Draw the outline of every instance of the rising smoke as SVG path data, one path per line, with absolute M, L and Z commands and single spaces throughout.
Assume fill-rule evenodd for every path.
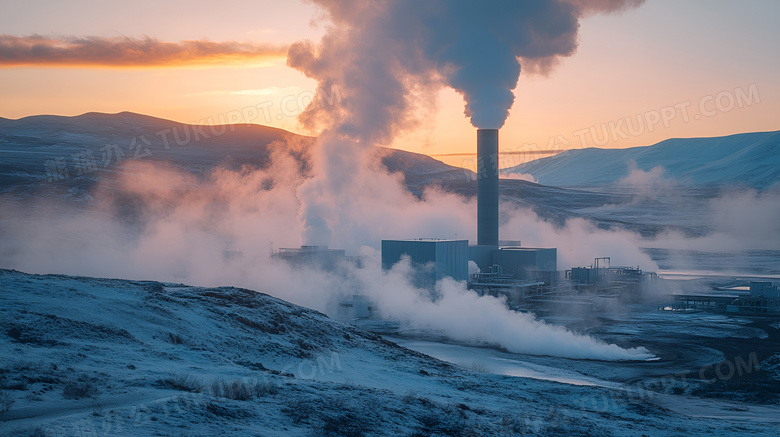
M 572 55 L 576 51 L 579 20 L 584 14 L 618 11 L 641 5 L 644 0 L 548 0 L 475 2 L 466 0 L 435 0 L 423 2 L 406 0 L 367 1 L 314 0 L 325 12 L 329 21 L 328 32 L 319 46 L 309 41 L 297 43 L 290 47 L 288 64 L 318 81 L 322 89 L 331 89 L 332 85 L 342 86 L 350 102 L 336 112 L 328 108 L 316 108 L 314 104 L 302 119 L 305 125 L 335 128 L 341 133 L 363 140 L 381 141 L 393 137 L 396 129 L 408 127 L 417 99 L 431 96 L 430 87 L 449 86 L 463 95 L 467 114 L 476 128 L 498 129 L 502 126 L 514 101 L 512 90 L 516 87 L 522 64 L 530 65 L 536 72 L 551 65 L 560 57 Z
M 315 0 L 325 13 L 329 28 L 320 45 L 307 41 L 293 44 L 289 50 L 288 65 L 317 80 L 319 88 L 325 91 L 339 86 L 345 103 L 337 107 L 312 105 L 299 118 L 305 127 L 322 131 L 314 161 L 315 176 L 302 184 L 297 193 L 301 202 L 302 240 L 305 244 L 328 245 L 335 229 L 349 227 L 351 235 L 375 223 L 357 222 L 348 213 L 356 202 L 363 208 L 375 209 L 359 199 L 383 202 L 399 199 L 377 198 L 377 178 L 369 161 L 374 146 L 388 144 L 398 134 L 419 125 L 416 108 L 420 106 L 430 107 L 435 93 L 442 85 L 459 91 L 465 101 L 465 113 L 475 127 L 497 129 L 503 126 L 513 102 L 522 62 L 539 71 L 547 71 L 559 57 L 573 54 L 576 48 L 579 19 L 584 13 L 615 11 L 642 1 L 564 1 L 560 0 L 475 2 L 464 0 L 437 0 L 422 2 L 411 0 L 353 0 Z M 578 357 L 615 359 L 646 358 L 650 355 L 646 350 L 626 350 L 602 344 L 506 310 L 506 306 L 489 298 L 478 298 L 472 293 L 445 282 L 443 297 L 440 301 L 410 307 L 409 303 L 420 299 L 401 299 L 403 309 L 392 314 L 394 318 L 429 324 L 461 339 L 490 336 L 509 349 Z M 488 322 L 474 331 L 472 323 L 460 324 L 459 310 L 470 307 L 484 309 L 481 313 L 466 312 L 472 322 Z M 403 286 L 377 295 L 383 308 L 394 308 L 383 296 L 397 296 Z M 423 317 L 413 317 L 421 308 L 430 308 Z
M 313 104 L 299 117 L 302 125 L 314 131 L 323 131 L 319 146 L 320 159 L 315 160 L 316 176 L 303 185 L 299 194 L 303 204 L 301 219 L 305 222 L 304 244 L 328 244 L 339 216 L 333 209 L 350 200 L 343 195 L 345 186 L 361 183 L 359 167 L 373 146 L 388 144 L 397 134 L 420 125 L 417 107 L 430 107 L 437 90 L 443 86 L 451 87 L 464 96 L 466 114 L 476 128 L 501 128 L 514 101 L 513 90 L 517 85 L 522 63 L 535 71 L 547 71 L 560 57 L 572 55 L 576 51 L 579 20 L 584 14 L 617 11 L 642 4 L 640 0 L 550 0 L 477 2 L 465 0 L 434 0 L 422 2 L 411 0 L 313 0 L 325 14 L 327 32 L 319 44 L 309 41 L 294 43 L 289 50 L 288 65 L 317 80 L 320 90 L 340 89 L 344 100 L 342 105 L 324 106 Z
M 36 205 L 0 197 L 4 220 L 0 224 L 0 265 L 30 272 L 157 280 L 209 286 L 235 285 L 264 292 L 304 306 L 335 315 L 338 302 L 349 299 L 355 293 L 369 295 L 386 318 L 403 322 L 404 326 L 437 331 L 461 341 L 498 346 L 512 352 L 592 359 L 615 360 L 647 359 L 653 355 L 643 348 L 623 349 L 507 309 L 503 301 L 489 296 L 479 297 L 462 283 L 447 280 L 438 285 L 440 298 L 433 301 L 428 291 L 413 287 L 411 264 L 402 261 L 387 272 L 382 271 L 377 247 L 381 239 L 420 235 L 473 237 L 475 204 L 465 198 L 429 189 L 420 200 L 408 193 L 396 177 L 373 171 L 376 181 L 370 182 L 374 196 L 355 197 L 344 213 L 352 227 L 335 227 L 334 237 L 352 253 L 363 256 L 362 266 L 347 265 L 335 272 L 287 265 L 269 258 L 269 245 L 296 241 L 304 226 L 295 219 L 299 209 L 295 194 L 306 181 L 294 159 L 278 148 L 268 168 L 233 170 L 218 168 L 201 180 L 164 165 L 133 161 L 123 164 L 120 180 L 102 185 L 92 195 L 91 209 L 78 211 L 45 199 Z M 560 262 L 580 265 L 589 261 L 595 251 L 618 254 L 633 263 L 652 263 L 636 249 L 639 237 L 628 232 L 598 230 L 583 220 L 573 220 L 561 229 L 539 219 L 533 212 L 503 205 L 509 219 L 502 228 L 507 235 L 525 229 L 542 245 L 560 245 Z

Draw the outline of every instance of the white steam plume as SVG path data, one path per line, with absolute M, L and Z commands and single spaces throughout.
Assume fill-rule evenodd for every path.
M 320 44 L 309 41 L 293 43 L 288 51 L 288 65 L 317 80 L 320 91 L 338 88 L 343 99 L 339 105 L 321 105 L 322 99 L 315 99 L 299 117 L 303 126 L 322 133 L 313 177 L 302 186 L 299 195 L 302 205 L 300 218 L 304 223 L 303 243 L 325 245 L 331 241 L 333 229 L 344 216 L 338 212 L 350 199 L 344 191 L 355 191 L 351 186 L 361 184 L 359 167 L 373 146 L 389 144 L 399 132 L 418 126 L 416 107 L 430 107 L 439 86 L 450 86 L 463 95 L 467 113 L 476 128 L 501 128 L 512 105 L 522 62 L 536 71 L 546 71 L 559 57 L 572 55 L 576 51 L 579 20 L 583 14 L 617 11 L 641 4 L 638 0 L 508 0 L 485 2 L 465 0 L 313 0 L 325 13 L 327 31 Z
M 613 344 L 608 344 L 584 335 L 575 333 L 561 326 L 551 325 L 539 320 L 532 314 L 508 310 L 504 299 L 491 296 L 479 296 L 464 285 L 447 277 L 436 286 L 441 298 L 431 301 L 428 291 L 416 289 L 408 284 L 412 269 L 408 258 L 396 264 L 390 271 L 380 275 L 381 281 L 376 281 L 377 273 L 367 269 L 360 272 L 365 282 L 372 282 L 371 295 L 381 309 L 382 313 L 392 319 L 402 321 L 413 327 L 434 330 L 457 340 L 499 346 L 511 352 L 564 357 L 580 359 L 619 360 L 643 360 L 655 357 L 644 347 L 625 349 Z
M 352 252 L 367 256 L 362 266 L 331 273 L 305 268 L 294 268 L 269 258 L 269 243 L 277 247 L 297 240 L 303 225 L 295 219 L 300 209 L 295 194 L 305 181 L 294 158 L 277 150 L 269 168 L 260 170 L 215 170 L 202 181 L 161 165 L 137 161 L 125 162 L 121 180 L 95 191 L 91 210 L 72 212 L 46 202 L 32 206 L 0 196 L 3 220 L 0 224 L 0 262 L 2 266 L 38 273 L 57 273 L 181 282 L 205 286 L 232 285 L 263 291 L 301 305 L 332 313 L 338 302 L 356 292 L 370 295 L 386 317 L 417 327 L 438 330 L 458 340 L 496 345 L 515 352 L 607 360 L 644 359 L 651 355 L 642 349 L 625 349 L 606 344 L 510 310 L 496 297 L 480 297 L 465 288 L 465 284 L 446 281 L 440 284 L 441 299 L 433 301 L 427 291 L 414 289 L 408 264 L 399 264 L 386 273 L 381 269 L 377 247 L 382 238 L 402 238 L 413 235 L 474 237 L 474 204 L 458 196 L 429 189 L 421 200 L 407 193 L 396 177 L 374 170 L 374 177 L 363 176 L 370 193 L 354 197 L 341 213 L 350 218 L 334 229 L 334 237 Z M 510 217 L 504 228 L 509 232 L 524 229 L 539 235 L 537 244 L 579 248 L 561 253 L 562 260 L 581 263 L 589 260 L 597 248 L 621 248 L 626 256 L 637 255 L 633 233 L 597 231 L 577 219 L 560 230 L 540 220 L 531 211 L 505 209 Z
M 515 99 L 512 90 L 516 87 L 522 64 L 552 65 L 557 58 L 572 55 L 576 50 L 580 17 L 586 14 L 614 12 L 641 5 L 644 0 L 507 0 L 484 2 L 464 0 L 430 0 L 422 2 L 414 0 L 312 0 L 325 11 L 329 24 L 328 31 L 319 46 L 309 41 L 292 44 L 287 63 L 319 81 L 321 88 L 330 90 L 333 85 L 341 87 L 350 103 L 337 109 L 312 105 L 301 120 L 308 126 L 336 127 L 343 134 L 362 139 L 385 140 L 392 136 L 394 129 L 406 127 L 413 115 L 414 102 L 427 87 L 445 85 L 453 88 L 464 96 L 467 114 L 476 128 L 501 128 Z

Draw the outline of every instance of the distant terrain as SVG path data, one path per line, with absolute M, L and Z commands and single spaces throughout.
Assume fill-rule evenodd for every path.
M 541 184 L 565 187 L 589 187 L 616 184 L 630 176 L 632 167 L 648 173 L 658 166 L 664 170 L 657 175 L 684 185 L 747 187 L 763 190 L 780 182 L 780 131 L 769 132 L 747 133 L 721 137 L 669 139 L 650 146 L 621 149 L 604 149 L 592 148 L 571 150 L 554 156 L 539 159 L 504 170 L 504 173 L 518 173 L 531 175 Z
M 744 188 L 767 189 L 780 180 L 780 131 L 734 135 L 720 138 L 672 139 L 651 146 L 626 149 L 592 149 L 574 150 L 505 170 L 504 174 L 514 172 L 532 175 L 539 183 L 507 178 L 500 180 L 500 195 L 503 202 L 532 210 L 543 219 L 559 225 L 572 218 L 586 218 L 601 228 L 622 228 L 650 237 L 670 228 L 691 236 L 701 236 L 709 231 L 708 222 L 698 219 L 708 214 L 708 200 L 719 196 L 725 190 Z M 201 180 L 217 169 L 266 168 L 277 153 L 292 156 L 298 164 L 298 169 L 304 176 L 310 172 L 311 148 L 317 139 L 265 126 L 246 124 L 211 126 L 190 125 L 123 111 L 117 114 L 89 113 L 73 117 L 42 115 L 13 120 L 0 119 L 0 197 L 23 203 L 49 199 L 59 201 L 67 208 L 91 208 L 92 195 L 98 186 L 107 187 L 109 192 L 117 192 L 115 183 L 132 162 L 151 163 L 172 168 Z M 470 198 L 476 197 L 477 180 L 474 171 L 448 165 L 426 155 L 386 148 L 377 148 L 377 155 L 387 171 L 402 174 L 406 189 L 420 198 L 428 188 L 435 187 Z
M 37 200 L 51 198 L 64 201 L 76 208 L 89 207 L 90 195 L 99 184 L 111 185 L 131 161 L 148 162 L 169 166 L 199 178 L 221 166 L 232 169 L 247 168 L 265 168 L 271 161 L 272 153 L 286 153 L 298 160 L 300 172 L 307 174 L 310 163 L 310 150 L 316 138 L 298 135 L 279 129 L 257 125 L 195 126 L 128 112 L 115 114 L 89 113 L 73 117 L 41 115 L 14 120 L 0 119 L 0 193 L 19 199 Z M 583 216 L 578 210 L 631 201 L 630 196 L 548 187 L 520 180 L 502 179 L 500 185 L 502 200 L 533 209 L 543 217 L 559 222 L 571 217 Z M 421 197 L 426 188 L 435 186 L 470 198 L 476 196 L 476 176 L 472 171 L 448 165 L 426 155 L 386 148 L 377 148 L 377 154 L 388 171 L 402 173 L 408 191 Z M 606 227 L 620 222 L 611 217 L 599 223 Z
M 236 169 L 246 166 L 253 168 L 264 168 L 269 164 L 273 153 L 280 151 L 291 155 L 298 160 L 304 173 L 308 169 L 310 149 L 316 138 L 298 135 L 279 129 L 253 124 L 211 125 L 191 125 L 128 112 L 115 114 L 89 113 L 73 117 L 41 115 L 14 120 L 0 119 L 0 193 L 9 192 L 22 197 L 36 194 L 56 186 L 66 186 L 70 189 L 89 189 L 100 180 L 109 179 L 117 172 L 122 172 L 122 164 L 135 160 L 168 164 L 192 174 L 201 174 L 220 166 Z M 433 180 L 443 180 L 451 178 L 467 179 L 469 171 L 447 165 L 425 155 L 384 148 L 377 151 L 383 155 L 382 163 L 390 170 L 404 173 L 410 180 L 410 188 L 417 189 Z

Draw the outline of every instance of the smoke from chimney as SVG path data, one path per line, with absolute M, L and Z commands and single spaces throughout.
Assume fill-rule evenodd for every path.
M 350 166 L 374 146 L 390 144 L 398 132 L 417 128 L 419 107 L 433 108 L 437 91 L 443 86 L 451 87 L 464 96 L 465 113 L 476 128 L 497 129 L 503 126 L 514 100 L 514 94 L 522 64 L 532 71 L 547 71 L 559 57 L 572 55 L 577 47 L 579 20 L 585 14 L 618 11 L 641 4 L 643 0 L 499 0 L 488 2 L 463 0 L 311 0 L 321 7 L 330 23 L 320 45 L 306 40 L 290 46 L 287 64 L 318 81 L 318 89 L 328 92 L 337 86 L 343 99 L 338 105 L 319 105 L 316 98 L 299 119 L 303 126 L 315 132 L 328 131 L 327 139 L 319 142 L 328 152 L 319 154 L 325 162 L 315 163 L 315 180 L 298 193 L 303 209 L 301 216 L 311 240 L 328 241 L 328 235 L 316 236 L 316 232 L 327 233 L 326 228 L 336 225 L 341 219 L 338 206 L 323 204 L 322 197 L 334 197 L 349 202 L 342 193 L 327 192 L 361 184 L 353 168 L 341 168 L 330 164 L 343 159 Z

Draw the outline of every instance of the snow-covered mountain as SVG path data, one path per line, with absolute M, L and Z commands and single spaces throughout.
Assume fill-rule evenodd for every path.
M 16 120 L 0 119 L 0 194 L 21 201 L 63 200 L 66 208 L 89 208 L 93 193 L 98 185 L 115 194 L 123 190 L 116 181 L 128 170 L 128 163 L 147 162 L 173 168 L 197 179 L 208 177 L 208 173 L 220 166 L 236 170 L 242 167 L 265 168 L 275 153 L 293 156 L 303 173 L 308 172 L 311 146 L 316 139 L 261 125 L 196 126 L 128 112 L 114 114 L 89 113 L 74 117 L 34 116 Z M 684 201 L 661 202 L 653 196 L 646 196 L 646 187 L 622 187 L 614 184 L 629 175 L 631 166 L 650 172 L 644 176 L 673 178 L 680 183 L 747 185 L 763 188 L 780 179 L 779 132 L 736 135 L 732 137 L 665 141 L 654 146 L 620 150 L 585 149 L 576 150 L 516 167 L 514 171 L 533 174 L 542 185 L 517 179 L 500 179 L 501 200 L 534 210 L 541 217 L 559 224 L 570 218 L 583 217 L 603 228 L 621 227 L 652 237 L 669 225 L 692 236 L 705 233 L 700 220 L 690 221 L 706 212 L 706 199 L 717 196 L 723 187 L 699 185 L 687 188 L 691 195 Z M 470 198 L 476 196 L 476 176 L 469 170 L 451 166 L 425 155 L 381 147 L 376 156 L 389 171 L 401 173 L 407 189 L 418 197 L 432 186 Z M 657 166 L 663 166 L 665 173 L 650 171 Z M 674 189 L 675 196 L 683 191 Z
M 680 183 L 687 184 L 721 186 L 747 186 L 764 190 L 780 181 L 780 131 L 749 133 L 721 137 L 669 139 L 651 146 L 622 149 L 601 149 L 595 148 L 575 149 L 553 156 L 539 159 L 505 170 L 505 173 L 531 174 L 540 184 L 566 187 L 577 186 L 593 186 L 614 184 L 629 176 L 633 166 L 647 173 L 659 165 L 664 171 L 660 176 L 674 179 Z
M 89 113 L 72 117 L 44 115 L 27 117 L 17 120 L 0 119 L 0 193 L 10 192 L 18 196 L 36 196 L 53 188 L 48 182 L 57 182 L 60 188 L 88 190 L 99 181 L 110 178 L 123 170 L 122 164 L 132 160 L 139 160 L 166 164 L 197 175 L 220 166 L 235 168 L 246 166 L 262 168 L 269 164 L 273 152 L 282 151 L 295 157 L 305 171 L 309 161 L 309 149 L 316 139 L 275 128 L 253 124 L 211 125 L 183 124 L 168 120 L 127 112 L 117 114 Z M 447 165 L 424 155 L 397 150 L 382 148 L 382 162 L 389 170 L 403 172 L 409 179 L 410 189 L 422 192 L 422 185 L 439 179 L 466 178 L 468 171 Z
M 0 194 L 6 193 L 17 198 L 34 200 L 52 197 L 68 201 L 71 206 L 78 208 L 87 207 L 91 192 L 100 184 L 110 187 L 131 161 L 150 162 L 172 167 L 199 178 L 219 166 L 237 169 L 243 166 L 263 168 L 269 164 L 272 153 L 288 153 L 298 161 L 301 171 L 306 172 L 309 165 L 309 150 L 315 139 L 274 128 L 257 125 L 200 126 L 182 124 L 168 120 L 127 112 L 115 114 L 89 113 L 73 117 L 41 115 L 15 120 L 0 119 Z M 426 155 L 380 147 L 377 155 L 383 165 L 391 172 L 403 174 L 407 190 L 420 197 L 426 188 L 433 186 L 468 197 L 476 196 L 476 177 L 472 171 L 448 165 Z M 629 197 L 547 187 L 520 180 L 502 179 L 500 183 L 502 199 L 535 209 L 541 216 L 557 220 L 578 216 L 577 208 L 591 208 L 627 201 Z
M 254 291 L 232 287 L 204 288 L 154 282 L 30 274 L 0 269 L 0 435 L 94 436 L 201 435 L 336 436 L 403 435 L 448 436 L 503 435 L 600 435 L 709 435 L 713 432 L 772 436 L 777 417 L 775 407 L 700 400 L 659 393 L 652 396 L 628 396 L 616 389 L 489 374 L 454 366 L 399 346 L 375 334 L 330 319 L 324 315 Z M 660 406 L 686 410 L 685 416 Z

